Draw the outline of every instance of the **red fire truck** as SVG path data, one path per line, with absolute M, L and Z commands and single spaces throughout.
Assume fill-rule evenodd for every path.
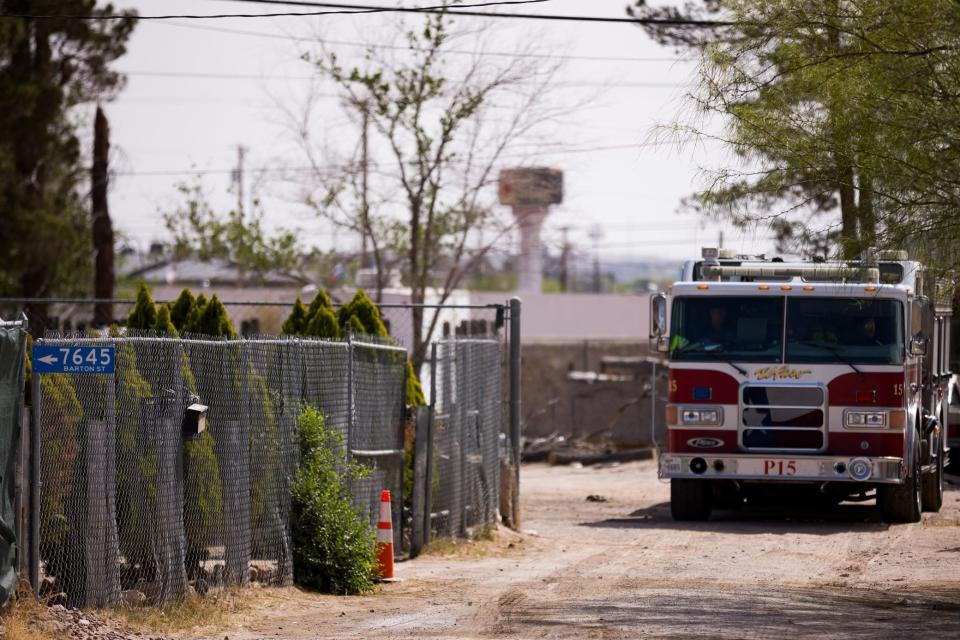
M 681 280 L 651 299 L 651 339 L 669 358 L 669 393 L 666 416 L 670 444 L 659 458 L 659 474 L 671 481 L 671 511 L 676 520 L 707 520 L 713 508 L 738 507 L 746 500 L 803 495 L 827 502 L 875 500 L 885 522 L 917 522 L 923 511 L 938 511 L 942 505 L 948 405 L 943 395 L 949 385 L 949 324 L 951 292 L 928 277 L 922 264 L 908 259 L 905 251 L 868 251 L 857 260 L 838 262 L 786 262 L 778 258 L 739 255 L 722 249 L 704 249 L 702 260 L 685 263 Z

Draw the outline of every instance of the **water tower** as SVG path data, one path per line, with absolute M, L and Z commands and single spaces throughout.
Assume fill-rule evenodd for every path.
M 511 206 L 521 236 L 518 269 L 518 292 L 522 294 L 542 292 L 542 267 L 540 234 L 543 223 L 549 212 L 549 206 L 563 202 L 563 175 L 561 170 L 542 167 L 531 167 L 502 170 L 499 177 L 499 194 L 500 204 Z

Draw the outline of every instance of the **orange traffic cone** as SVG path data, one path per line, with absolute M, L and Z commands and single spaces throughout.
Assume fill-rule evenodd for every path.
M 384 489 L 381 494 L 380 511 L 379 521 L 377 527 L 376 548 L 377 546 L 378 568 L 379 577 L 383 581 L 394 581 L 394 560 L 391 497 L 390 490 Z

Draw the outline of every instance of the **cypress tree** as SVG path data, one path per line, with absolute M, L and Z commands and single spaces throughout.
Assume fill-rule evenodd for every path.
M 304 335 L 323 338 L 339 338 L 341 334 L 340 328 L 334 315 L 331 309 L 321 307 L 310 319 L 308 324 L 304 332 Z
M 171 311 L 169 305 L 162 305 L 158 313 L 156 322 L 152 329 L 161 334 L 167 334 L 175 337 L 178 336 L 178 332 L 171 318 Z
M 173 304 L 170 311 L 170 318 L 174 326 L 178 332 L 182 332 L 187 322 L 191 310 L 195 304 L 195 299 L 191 292 L 185 288 L 181 293 Z
M 150 293 L 149 289 L 145 283 L 141 283 L 139 287 L 136 302 L 128 317 L 127 325 L 129 329 L 150 330 L 156 326 L 158 312 Z
M 284 322 L 281 329 L 282 334 L 287 335 L 304 335 L 311 317 L 306 309 L 298 295 L 294 304 L 290 314 Z

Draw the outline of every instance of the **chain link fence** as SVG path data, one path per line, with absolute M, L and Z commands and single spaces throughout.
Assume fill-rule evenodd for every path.
M 115 374 L 45 374 L 37 376 L 35 402 L 40 441 L 39 557 L 46 589 L 62 593 L 68 605 L 102 607 L 121 603 L 126 589 L 144 594 L 149 603 L 165 602 L 225 585 L 242 585 L 252 581 L 273 585 L 291 584 L 292 574 L 289 521 L 290 490 L 297 463 L 297 417 L 302 403 L 320 408 L 330 426 L 341 432 L 352 454 L 370 467 L 369 476 L 352 487 L 356 504 L 371 521 L 378 513 L 379 489 L 388 488 L 394 492 L 396 545 L 399 549 L 403 482 L 403 439 L 407 350 L 371 339 L 336 341 L 297 339 L 226 340 L 140 336 L 101 339 L 61 336 L 42 341 L 49 346 L 84 344 L 115 347 Z M 185 411 L 194 401 L 207 405 L 206 430 L 196 436 L 185 432 Z
M 506 454 L 504 423 L 505 407 L 502 389 L 503 355 L 502 343 L 494 336 L 484 338 L 445 338 L 432 344 L 430 375 L 430 405 L 420 418 L 417 430 L 417 460 L 414 468 L 412 553 L 416 554 L 434 536 L 465 537 L 477 534 L 496 522 L 500 502 L 501 460 Z

